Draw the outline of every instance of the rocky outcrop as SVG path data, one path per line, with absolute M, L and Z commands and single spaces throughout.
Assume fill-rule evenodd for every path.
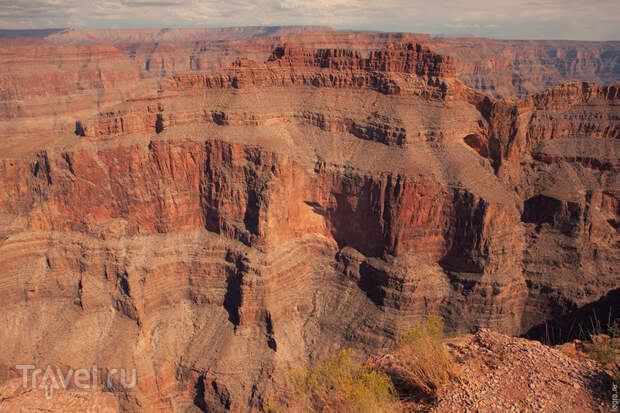
M 394 47 L 389 47 L 372 54 L 367 58 L 362 58 L 360 54 L 351 50 L 322 50 L 312 51 L 301 49 L 278 47 L 264 65 L 245 60 L 235 60 L 232 68 L 220 74 L 175 75 L 162 85 L 163 90 L 186 88 L 235 88 L 262 87 L 308 85 L 319 87 L 348 88 L 369 88 L 388 94 L 414 93 L 439 99 L 445 99 L 448 87 L 443 80 L 454 76 L 450 58 L 434 54 L 427 48 L 418 44 L 409 43 Z M 425 80 L 412 89 L 409 74 Z M 391 75 L 403 73 L 403 76 Z
M 442 56 L 433 52 L 426 46 L 416 43 L 402 43 L 395 45 L 391 44 L 381 50 L 371 52 L 367 58 L 363 58 L 359 52 L 348 49 L 320 49 L 316 51 L 285 47 L 277 47 L 268 61 L 278 62 L 282 65 L 319 67 L 340 70 L 360 70 L 390 72 L 413 73 L 419 76 L 438 77 L 454 77 L 455 73 L 452 60 L 449 56 Z
M 458 366 L 461 379 L 449 384 L 436 401 L 429 404 L 413 404 L 406 407 L 408 411 L 448 412 L 474 410 L 484 412 L 517 410 L 522 412 L 561 411 L 568 405 L 580 411 L 595 412 L 612 408 L 611 387 L 603 366 L 585 357 L 575 358 L 559 350 L 543 345 L 539 342 L 510 337 L 482 329 L 474 334 L 444 340 L 444 345 L 454 359 L 454 364 Z M 368 360 L 372 366 L 387 373 L 398 383 L 407 360 L 400 348 L 388 354 Z

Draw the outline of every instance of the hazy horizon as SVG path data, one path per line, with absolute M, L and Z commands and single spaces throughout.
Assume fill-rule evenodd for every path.
M 224 2 L 189 0 L 104 0 L 86 8 L 77 0 L 23 0 L 16 2 L 1 0 L 0 28 L 7 30 L 21 30 L 63 28 L 90 29 L 196 28 L 215 28 L 257 26 L 288 26 L 309 25 L 330 26 L 336 30 L 428 33 L 434 35 L 465 35 L 498 39 L 611 41 L 620 39 L 619 18 L 620 2 L 613 0 L 597 0 L 586 2 L 571 0 L 530 0 L 526 1 L 508 0 L 502 1 L 480 0 L 446 0 L 432 3 L 400 0 L 387 0 L 379 4 L 365 0 L 262 0 L 255 2 L 236 0 Z
M 40 36 L 32 36 L 35 37 L 44 37 L 50 34 L 66 30 L 144 30 L 199 29 L 225 29 L 248 28 L 265 27 L 263 28 L 294 27 L 325 27 L 338 32 L 357 32 L 361 33 L 365 32 L 394 33 L 411 33 L 423 35 L 428 35 L 435 38 L 476 38 L 505 41 L 564 41 L 587 42 L 620 42 L 620 40 L 592 40 L 572 38 L 565 39 L 553 38 L 526 38 L 506 37 L 504 38 L 478 35 L 471 33 L 430 33 L 418 31 L 392 31 L 364 29 L 357 29 L 335 28 L 328 25 L 269 25 L 255 26 L 214 26 L 162 27 L 150 26 L 130 28 L 72 27 L 56 27 L 44 28 L 22 29 L 7 29 L 0 26 L 0 38 L 6 38 L 25 37 L 23 36 L 8 36 L 7 32 L 41 32 Z

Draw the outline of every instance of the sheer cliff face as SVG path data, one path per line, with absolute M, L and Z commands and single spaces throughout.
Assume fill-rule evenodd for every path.
M 176 74 L 151 91 L 95 113 L 78 113 L 60 133 L 19 146 L 28 139 L 16 137 L 4 143 L 0 159 L 0 333 L 1 365 L 26 364 L 138 369 L 137 387 L 132 394 L 98 402 L 126 411 L 252 411 L 281 394 L 288 369 L 346 346 L 367 354 L 378 352 L 427 313 L 440 314 L 451 328 L 466 330 L 484 326 L 515 335 L 595 301 L 620 287 L 618 241 L 618 87 L 574 82 L 519 100 L 496 100 L 466 87 L 457 78 L 456 61 L 418 44 L 405 42 L 368 54 L 340 49 L 277 48 L 263 64 L 244 59 L 217 73 Z M 33 394 L 20 394 L 26 404 Z

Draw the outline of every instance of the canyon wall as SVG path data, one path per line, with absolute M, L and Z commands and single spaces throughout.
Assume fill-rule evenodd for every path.
M 459 60 L 432 51 L 426 44 L 405 41 L 369 52 L 334 47 L 319 49 L 281 44 L 261 59 L 238 59 L 218 72 L 173 73 L 156 83 L 144 67 L 112 77 L 117 59 L 131 59 L 117 49 L 110 49 L 109 67 L 96 69 L 86 50 L 100 45 L 67 46 L 83 71 L 64 71 L 47 96 L 31 82 L 6 81 L 6 102 L 16 102 L 18 95 L 50 100 L 39 113 L 6 110 L 4 124 L 16 128 L 0 142 L 0 335 L 2 372 L 18 364 L 137 369 L 137 387 L 129 394 L 111 393 L 112 399 L 92 399 L 114 411 L 258 411 L 270 400 L 285 400 L 287 371 L 349 346 L 363 356 L 379 353 L 426 314 L 440 314 L 451 330 L 471 331 L 483 326 L 515 336 L 598 301 L 619 288 L 618 187 L 619 87 L 573 81 L 522 99 L 497 99 L 470 88 L 459 80 Z M 67 108 L 74 75 L 85 81 L 84 111 Z M 14 393 L 25 403 L 38 403 L 27 393 Z M 125 89 L 124 81 L 137 87 L 136 93 Z
M 75 128 L 75 116 L 103 112 L 128 99 L 145 97 L 170 75 L 217 72 L 241 58 L 264 62 L 275 48 L 285 46 L 309 49 L 356 49 L 364 56 L 385 46 L 410 42 L 425 44 L 452 60 L 451 64 L 457 77 L 468 86 L 493 97 L 522 97 L 572 80 L 591 81 L 608 86 L 620 81 L 620 42 L 534 41 L 502 41 L 474 38 L 433 38 L 429 35 L 409 33 L 337 32 L 325 27 L 290 26 L 216 29 L 79 30 L 69 29 L 45 31 L 7 31 L 0 33 L 0 136 L 3 142 L 22 137 L 29 137 L 5 150 L 18 151 L 25 146 L 36 147 L 31 138 L 35 135 L 39 142 L 49 142 L 65 132 Z

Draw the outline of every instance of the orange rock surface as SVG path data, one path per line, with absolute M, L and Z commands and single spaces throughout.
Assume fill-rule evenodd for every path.
M 263 51 L 283 38 L 240 40 L 217 46 L 256 51 L 214 73 L 199 70 L 141 67 L 127 45 L 64 45 L 28 52 L 19 45 L 2 46 L 3 130 L 0 139 L 0 318 L 1 366 L 25 364 L 137 369 L 137 386 L 132 395 L 97 399 L 104 406 L 132 411 L 258 411 L 284 384 L 287 370 L 347 346 L 367 354 L 379 353 L 427 313 L 440 314 L 450 328 L 469 331 L 482 327 L 520 335 L 539 325 L 596 302 L 620 288 L 618 237 L 618 190 L 619 86 L 573 81 L 521 99 L 489 97 L 461 82 L 463 62 L 433 50 L 440 39 L 410 40 L 419 35 L 320 33 L 299 35 L 300 45 L 280 44 L 268 54 Z M 307 47 L 307 41 L 361 42 L 361 49 Z M 27 398 L 9 381 L 3 388 Z

